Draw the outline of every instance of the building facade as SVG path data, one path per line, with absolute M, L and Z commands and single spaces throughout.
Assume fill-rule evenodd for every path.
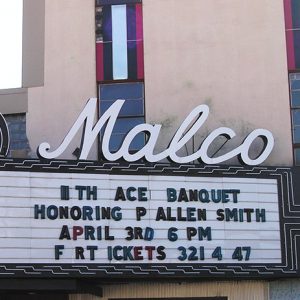
M 90 98 L 98 98 L 96 122 L 109 108 L 116 99 L 125 99 L 124 110 L 120 114 L 110 141 L 111 152 L 118 150 L 126 133 L 135 126 L 145 123 L 162 125 L 155 149 L 156 154 L 164 151 L 188 114 L 200 104 L 206 104 L 209 108 L 207 120 L 179 152 L 184 157 L 196 152 L 203 141 L 214 129 L 226 127 L 233 129 L 236 134 L 234 138 L 219 136 L 209 149 L 209 156 L 216 157 L 223 155 L 242 144 L 245 138 L 256 129 L 265 129 L 272 133 L 274 140 L 274 149 L 261 165 L 265 167 L 292 167 L 299 164 L 298 143 L 298 89 L 299 71 L 297 51 L 300 0 L 294 0 L 190 0 L 186 1 L 172 0 L 110 0 L 25 0 L 23 6 L 23 58 L 22 85 L 17 88 L 0 90 L 0 110 L 8 122 L 11 138 L 9 157 L 37 159 L 36 150 L 42 142 L 48 142 L 53 150 L 58 148 Z M 299 272 L 291 276 L 252 276 L 240 278 L 200 277 L 139 278 L 94 280 L 92 284 L 103 289 L 102 299 L 244 299 L 298 299 L 300 294 Z M 80 157 L 81 135 L 79 130 L 58 160 L 76 160 Z M 249 147 L 248 156 L 254 160 L 264 149 L 263 140 L 257 139 Z M 98 137 L 88 153 L 87 160 L 103 160 Z M 140 134 L 130 146 L 130 151 L 137 151 L 145 145 L 145 134 Z M 79 292 L 68 296 L 71 300 L 100 299 L 100 297 Z M 236 155 L 221 163 L 228 166 L 241 166 Z M 192 164 L 204 164 L 193 159 Z M 99 134 L 101 140 L 104 134 L 102 130 Z M 299 258 L 299 248 L 295 254 Z

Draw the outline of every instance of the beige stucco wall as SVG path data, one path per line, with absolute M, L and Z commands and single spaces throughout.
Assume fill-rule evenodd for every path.
M 29 89 L 28 98 L 27 133 L 32 150 L 35 151 L 38 145 L 42 142 L 47 141 L 55 149 L 63 139 L 87 101 L 91 97 L 96 97 L 95 62 L 94 6 L 95 0 L 45 0 L 45 55 L 44 78 L 44 86 L 36 88 Z M 66 152 L 65 157 L 76 159 L 71 153 L 80 145 L 79 137 Z M 92 158 L 96 158 L 95 149 Z
M 266 164 L 292 164 L 291 136 L 284 25 L 283 0 L 189 0 L 188 2 L 177 0 L 143 0 L 144 12 L 146 99 L 147 121 L 166 124 L 167 129 L 161 143 L 166 145 L 183 118 L 198 104 L 208 104 L 210 108 L 209 120 L 199 134 L 201 136 L 220 126 L 228 126 L 235 130 L 239 137 L 238 143 L 252 130 L 259 127 L 269 129 L 275 136 L 275 149 Z M 200 144 L 201 138 L 197 137 L 196 145 Z
M 221 296 L 228 297 L 228 300 L 265 300 L 269 299 L 268 293 L 268 284 L 264 282 L 246 281 L 248 282 L 220 282 L 217 281 L 213 282 L 191 283 L 172 283 L 174 284 L 167 283 L 163 284 L 155 283 L 126 284 L 110 285 L 103 285 L 103 298 L 89 295 L 70 295 L 69 300 L 88 300 L 128 298 L 135 298 L 139 299 L 146 298 L 164 298 L 193 297 L 214 297 Z
M 284 21 L 282 0 L 254 0 L 250 1 L 232 0 L 190 0 L 186 3 L 179 0 L 143 0 L 144 20 L 146 121 L 153 123 L 162 123 L 165 127 L 158 149 L 163 149 L 183 119 L 196 105 L 204 103 L 209 104 L 211 112 L 209 118 L 195 139 L 195 148 L 200 144 L 202 137 L 218 126 L 228 126 L 235 130 L 238 136 L 233 143 L 226 143 L 226 151 L 240 143 L 250 131 L 256 128 L 267 128 L 275 135 L 275 147 L 272 154 L 265 164 L 272 165 L 292 165 L 291 133 L 285 46 Z M 95 71 L 94 0 L 46 0 L 45 49 L 45 82 L 44 87 L 29 89 L 27 127 L 30 144 L 33 150 L 43 141 L 48 141 L 55 149 L 63 138 L 84 106 L 88 98 L 96 96 Z M 79 144 L 79 138 L 68 150 L 65 157 L 74 158 L 71 154 Z M 191 152 L 192 142 L 187 148 Z M 236 159 L 227 163 L 237 163 Z M 96 158 L 95 152 L 91 157 Z

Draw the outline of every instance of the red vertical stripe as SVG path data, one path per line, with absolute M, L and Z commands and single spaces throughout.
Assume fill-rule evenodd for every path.
M 288 69 L 289 70 L 294 70 L 295 68 L 295 55 L 294 42 L 294 38 L 293 31 L 289 30 L 291 31 L 286 31 L 286 35 L 287 49 Z
M 96 77 L 97 81 L 103 81 L 104 79 L 104 70 L 103 53 L 103 44 L 102 42 L 98 43 L 100 42 L 96 43 Z
M 144 79 L 144 57 L 143 38 L 143 21 L 142 8 L 142 4 L 136 4 L 136 29 L 137 49 L 137 78 L 140 79 Z
M 294 37 L 292 29 L 293 27 L 292 12 L 292 8 L 291 1 L 293 0 L 284 0 L 285 21 L 286 31 L 287 52 L 288 65 L 288 69 L 291 70 L 295 69 L 295 56 L 294 41 Z

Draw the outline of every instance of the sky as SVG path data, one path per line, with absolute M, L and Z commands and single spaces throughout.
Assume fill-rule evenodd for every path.
M 22 26 L 23 18 L 22 14 L 23 10 L 23 0 L 0 0 L 0 89 L 18 88 L 22 86 Z

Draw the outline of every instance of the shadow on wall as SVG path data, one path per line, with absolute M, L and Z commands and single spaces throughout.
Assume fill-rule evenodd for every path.
M 214 158 L 225 155 L 241 145 L 246 137 L 255 129 L 254 125 L 243 120 L 233 120 L 229 119 L 218 122 L 214 120 L 209 120 L 201 126 L 200 130 L 195 134 L 191 140 L 190 140 L 177 152 L 179 156 L 186 156 L 191 155 L 197 151 L 207 136 L 215 129 L 221 127 L 227 127 L 232 129 L 237 135 L 231 139 L 229 139 L 223 136 L 219 136 L 216 138 L 208 149 L 208 157 Z M 180 125 L 182 120 L 179 120 L 177 116 L 169 115 L 165 115 L 165 118 L 159 119 L 161 120 L 150 121 L 150 124 L 161 124 L 162 128 L 156 146 L 155 152 L 156 154 L 165 150 L 168 146 L 177 129 Z M 264 141 L 258 137 L 252 143 L 249 149 L 249 157 L 254 159 L 260 155 L 264 148 Z M 233 158 L 219 164 L 232 165 L 239 165 L 240 163 L 237 157 L 233 157 Z M 195 165 L 200 161 L 194 161 Z M 168 162 L 166 159 L 164 162 Z

